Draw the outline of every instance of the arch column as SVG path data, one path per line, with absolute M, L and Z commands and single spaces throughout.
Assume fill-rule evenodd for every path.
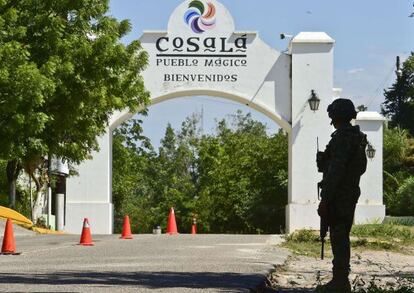
M 66 212 L 66 220 L 65 231 L 69 233 L 80 234 L 84 217 L 88 218 L 90 223 L 93 234 L 113 234 L 113 222 L 112 185 L 112 131 L 108 128 L 107 132 L 102 136 L 98 138 L 100 151 L 92 153 L 92 160 L 85 161 L 76 168 L 79 175 L 70 177 L 67 181 L 66 190 L 67 195 Z
M 382 223 L 385 217 L 385 206 L 383 203 L 383 127 L 385 118 L 376 112 L 359 112 L 355 124 L 360 126 L 361 131 L 367 135 L 368 140 L 376 150 L 376 155 L 372 160 L 368 160 L 368 163 L 366 172 L 361 178 L 360 185 L 361 193 L 355 213 L 355 217 L 354 220 L 355 224 Z
M 286 209 L 286 228 L 289 233 L 299 229 L 319 229 L 319 218 L 316 212 L 318 203 L 317 184 L 321 179 L 321 175 L 317 170 L 316 162 L 317 142 L 318 137 L 320 149 L 323 150 L 329 141 L 332 130 L 329 118 L 326 112 L 327 106 L 332 102 L 334 94 L 333 85 L 333 56 L 334 40 L 325 33 L 309 33 L 305 32 L 299 34 L 291 41 L 290 48 L 292 59 L 292 130 L 289 136 L 289 184 L 288 205 Z M 314 112 L 309 108 L 308 101 L 312 90 L 315 90 L 321 101 L 319 110 Z

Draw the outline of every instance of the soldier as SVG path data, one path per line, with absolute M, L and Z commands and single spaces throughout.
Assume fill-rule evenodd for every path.
M 354 214 L 357 202 L 360 195 L 360 191 L 359 184 L 361 175 L 365 172 L 367 163 L 365 149 L 367 145 L 367 140 L 366 135 L 361 132 L 358 126 L 352 126 L 350 122 L 356 118 L 357 113 L 351 100 L 347 99 L 336 99 L 327 109 L 329 116 L 332 120 L 331 124 L 335 127 L 336 131 L 331 135 L 331 139 L 324 152 L 318 152 L 317 157 L 318 170 L 323 173 L 323 179 L 321 183 L 321 201 L 318 210 L 318 214 L 328 222 L 333 256 L 333 279 L 327 284 L 322 286 L 322 292 L 351 292 L 351 286 L 348 278 L 350 269 L 350 241 L 349 236 L 353 222 Z

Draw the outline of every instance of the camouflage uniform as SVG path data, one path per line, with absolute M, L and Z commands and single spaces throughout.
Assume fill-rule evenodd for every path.
M 327 218 L 329 225 L 330 236 L 333 255 L 333 278 L 332 283 L 349 288 L 349 282 L 348 278 L 350 267 L 350 241 L 349 236 L 353 221 L 355 209 L 360 193 L 359 183 L 361 175 L 365 172 L 367 161 L 365 151 L 367 143 L 366 135 L 361 132 L 358 126 L 353 126 L 349 123 L 351 119 L 356 117 L 356 112 L 341 117 L 344 123 L 334 132 L 325 152 L 318 154 L 318 167 L 323 173 L 323 180 L 321 184 L 321 196 L 322 202 L 326 207 Z M 330 113 L 330 117 L 334 120 L 337 118 L 334 113 Z M 342 103 L 337 100 L 333 104 L 338 103 Z M 355 107 L 351 109 L 355 112 Z

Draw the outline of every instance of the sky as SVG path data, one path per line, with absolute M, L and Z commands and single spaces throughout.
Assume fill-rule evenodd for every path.
M 384 101 L 383 90 L 391 85 L 395 78 L 395 58 L 400 55 L 403 61 L 414 49 L 414 18 L 407 17 L 414 11 L 413 0 L 350 0 L 344 1 L 312 0 L 291 0 L 287 1 L 273 0 L 220 0 L 227 7 L 235 20 L 236 30 L 247 31 L 258 31 L 261 38 L 275 50 L 284 51 L 288 45 L 288 41 L 279 39 L 280 33 L 295 35 L 302 31 L 324 31 L 336 40 L 334 74 L 334 86 L 343 89 L 342 97 L 351 98 L 356 105 L 366 105 L 370 111 L 380 111 L 380 104 Z M 186 97 L 168 101 L 149 107 L 148 116 L 144 118 L 144 134 L 149 137 L 156 147 L 164 133 L 167 122 L 177 129 L 185 118 L 195 112 L 204 112 L 204 132 L 214 132 L 215 121 L 233 113 L 239 109 L 252 113 L 253 117 L 268 125 L 269 134 L 275 131 L 280 127 L 262 114 L 241 104 L 219 98 L 209 97 Z M 145 30 L 166 30 L 169 18 L 174 9 L 184 1 L 178 0 L 110 0 L 110 14 L 119 19 L 130 19 L 134 30 L 122 41 L 127 43 L 140 37 Z

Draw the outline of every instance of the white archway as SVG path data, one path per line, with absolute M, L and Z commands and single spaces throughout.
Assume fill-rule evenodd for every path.
M 143 47 L 149 54 L 149 66 L 143 73 L 146 88 L 150 91 L 152 104 L 178 97 L 199 95 L 216 96 L 246 104 L 271 118 L 289 133 L 289 192 L 286 213 L 287 232 L 302 228 L 319 228 L 319 219 L 316 213 L 318 201 L 315 184 L 322 179 L 316 168 L 315 159 L 317 136 L 322 147 L 328 143 L 332 129 L 325 110 L 336 96 L 333 86 L 333 51 L 335 41 L 324 32 L 302 32 L 291 40 L 288 53 L 281 53 L 271 48 L 260 39 L 257 32 L 236 32 L 232 18 L 228 10 L 216 0 L 204 0 L 207 13 L 203 24 L 204 13 L 190 10 L 190 0 L 185 0 L 171 15 L 167 31 L 146 31 L 140 39 Z M 71 178 L 67 182 L 66 228 L 68 232 L 79 233 L 79 226 L 83 217 L 89 217 L 94 226 L 95 233 L 110 234 L 113 230 L 112 181 L 112 130 L 132 116 L 131 112 L 116 113 L 110 120 L 107 133 L 99 138 L 100 152 L 93 154 L 93 159 L 85 162 L 78 167 L 79 176 Z M 362 223 L 383 219 L 385 214 L 382 198 L 382 117 L 377 113 L 361 113 L 358 122 L 378 151 L 376 159 L 371 163 L 361 182 L 362 196 L 356 212 L 356 222 Z M 315 90 L 321 99 L 320 110 L 314 113 L 308 107 L 308 100 L 311 90 Z
M 208 96 L 221 98 L 236 102 L 247 106 L 263 114 L 279 125 L 282 129 L 289 133 L 291 132 L 291 126 L 289 122 L 285 120 L 276 113 L 270 111 L 266 108 L 259 104 L 249 101 L 242 97 L 237 96 L 231 93 L 216 91 L 212 89 L 201 89 L 197 90 L 192 90 L 175 92 L 170 94 L 158 97 L 151 98 L 151 103 L 149 106 L 155 105 L 166 101 L 182 97 L 204 96 Z M 128 111 L 123 111 L 125 112 L 115 114 L 111 119 L 109 123 L 109 129 L 113 131 L 116 128 L 124 122 L 134 116 L 135 114 Z

